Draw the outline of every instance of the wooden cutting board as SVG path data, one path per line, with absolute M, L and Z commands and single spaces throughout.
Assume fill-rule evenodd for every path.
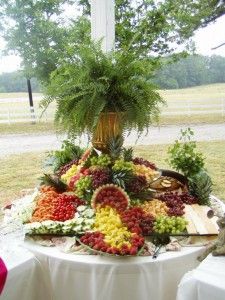
M 188 233 L 191 234 L 208 235 L 212 234 L 213 235 L 218 234 L 218 230 L 219 228 L 216 222 L 218 219 L 217 217 L 209 218 L 207 217 L 207 213 L 210 209 L 210 207 L 206 206 L 201 206 L 197 204 L 192 204 L 194 205 L 185 205 L 185 213 L 184 218 L 188 221 L 188 225 L 186 227 Z

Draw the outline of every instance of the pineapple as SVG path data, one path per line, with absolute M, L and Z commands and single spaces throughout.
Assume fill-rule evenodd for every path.
M 131 147 L 127 148 L 128 149 L 124 148 L 123 149 L 123 157 L 124 161 L 132 161 L 133 157 L 133 148 Z
M 210 201 L 210 195 L 212 191 L 212 184 L 213 186 L 210 176 L 204 171 L 202 171 L 189 178 L 189 187 L 190 193 L 198 199 L 198 203 L 201 205 L 209 205 Z
M 130 181 L 131 180 L 133 176 L 131 172 L 129 171 L 113 171 L 111 177 L 112 177 L 111 180 L 113 183 L 123 188 L 124 190 L 126 186 L 126 183 Z
M 113 161 L 114 161 L 119 158 L 122 152 L 122 148 L 123 142 L 124 141 L 123 136 L 119 135 L 118 135 L 115 137 L 110 139 L 110 141 L 108 143 L 107 147 L 109 151 L 109 154 Z
M 45 175 L 39 178 L 41 182 L 40 184 L 54 187 L 57 192 L 65 192 L 67 189 L 67 185 L 62 181 L 57 176 L 48 174 L 43 174 Z

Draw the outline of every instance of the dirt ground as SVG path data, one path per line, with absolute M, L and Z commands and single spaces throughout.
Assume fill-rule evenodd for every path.
M 36 134 L 32 135 L 28 134 L 19 134 L 15 135 L 13 134 L 0 136 L 0 157 L 3 157 L 12 154 L 28 152 L 39 151 L 51 150 L 60 148 L 61 143 L 65 136 L 57 136 L 53 134 L 46 134 Z M 137 139 L 137 135 L 135 131 L 133 131 L 126 137 L 125 141 L 125 145 L 140 145 L 163 144 L 173 143 L 178 137 L 181 128 L 184 130 L 185 126 L 176 125 L 170 126 L 151 127 L 147 135 L 143 135 Z M 191 128 L 193 129 L 195 134 L 194 139 L 197 141 L 202 141 L 225 140 L 225 122 L 220 124 L 212 124 L 192 125 Z M 86 146 L 88 145 L 88 138 L 84 136 L 76 143 Z

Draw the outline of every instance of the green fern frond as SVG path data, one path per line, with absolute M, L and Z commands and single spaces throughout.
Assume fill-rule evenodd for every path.
M 51 102 L 56 101 L 56 110 L 55 121 L 70 134 L 80 134 L 84 132 L 92 133 L 98 121 L 101 112 L 123 112 L 124 118 L 124 126 L 129 129 L 134 128 L 140 133 L 147 129 L 153 120 L 158 116 L 160 111 L 159 106 L 164 103 L 156 89 L 149 81 L 149 72 L 146 60 L 138 60 L 133 57 L 131 53 L 119 51 L 106 54 L 101 51 L 100 46 L 92 45 L 88 46 L 80 46 L 74 54 L 61 63 L 57 70 L 52 74 L 50 82 L 46 89 L 46 96 L 42 104 L 45 109 Z

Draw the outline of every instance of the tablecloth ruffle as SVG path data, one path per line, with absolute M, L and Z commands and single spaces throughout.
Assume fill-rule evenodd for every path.
M 8 272 L 5 264 L 3 260 L 0 257 L 0 296 L 2 292 L 6 281 L 7 275 Z

